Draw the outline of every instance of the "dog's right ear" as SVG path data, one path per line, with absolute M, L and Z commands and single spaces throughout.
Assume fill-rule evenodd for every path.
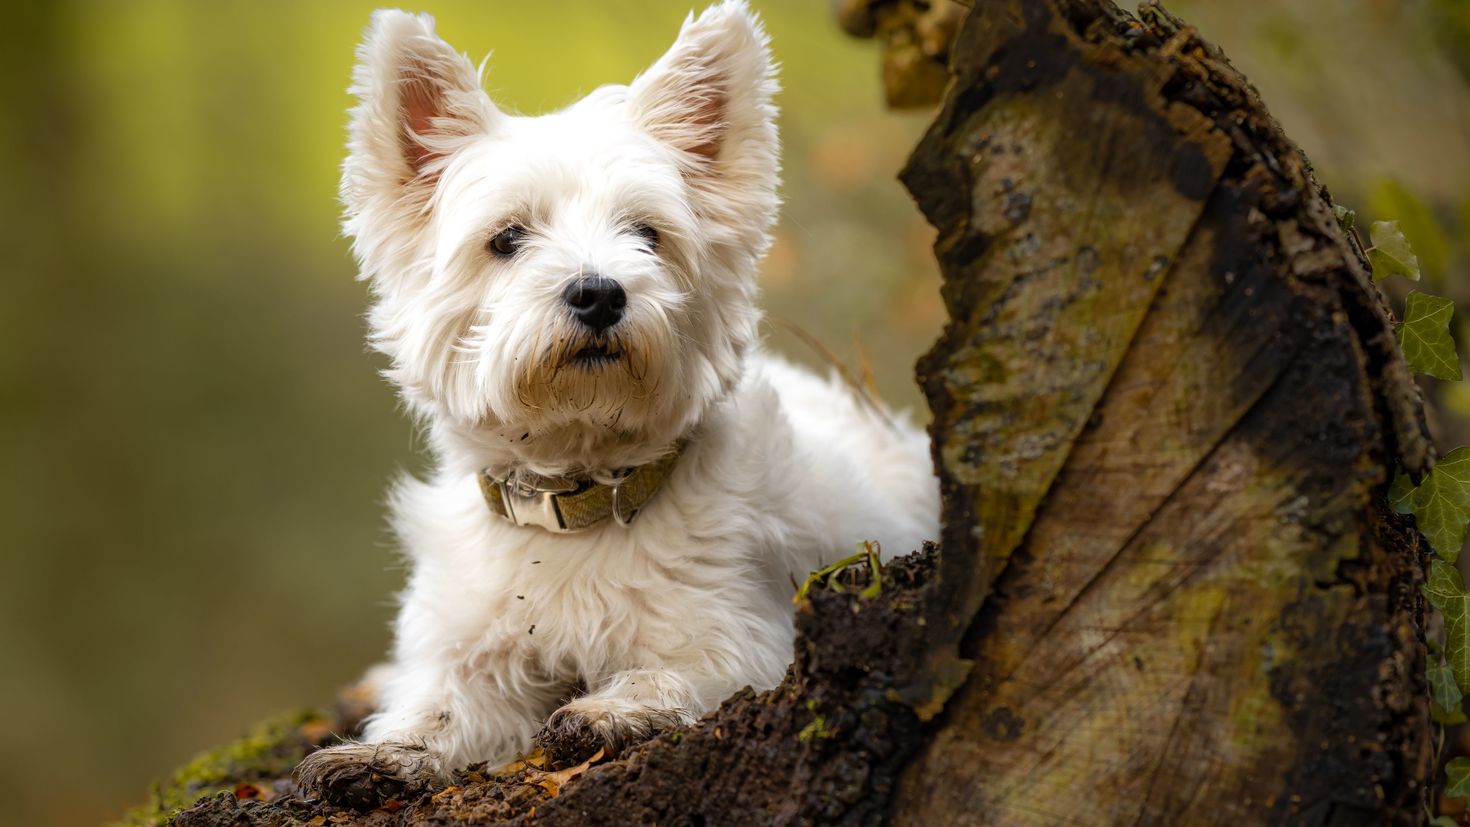
M 455 51 L 435 33 L 433 17 L 394 10 L 375 11 L 358 53 L 351 91 L 360 101 L 351 111 L 347 160 L 344 165 L 340 194 L 346 210 L 346 231 L 361 242 L 364 227 L 409 229 L 422 221 L 445 162 L 460 146 L 489 132 L 499 113 L 481 87 L 478 73 L 467 57 Z

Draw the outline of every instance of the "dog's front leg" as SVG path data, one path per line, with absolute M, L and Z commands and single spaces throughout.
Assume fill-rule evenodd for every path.
M 356 807 L 373 806 L 389 798 L 406 796 L 450 782 L 452 771 L 481 760 L 497 765 L 510 760 L 529 746 L 541 718 L 554 703 L 556 691 L 548 686 L 517 686 L 514 691 L 477 670 L 460 668 L 426 669 L 419 665 L 410 668 L 394 667 L 394 675 L 384 683 L 381 710 L 368 719 L 362 739 L 328 747 L 308 755 L 297 768 L 297 779 L 304 793 L 337 803 Z
M 587 758 L 601 746 L 615 753 L 624 747 L 647 739 L 661 730 L 690 724 L 704 711 L 694 681 L 674 670 L 654 668 L 619 672 L 558 709 L 549 718 L 536 739 L 556 764 L 566 764 Z

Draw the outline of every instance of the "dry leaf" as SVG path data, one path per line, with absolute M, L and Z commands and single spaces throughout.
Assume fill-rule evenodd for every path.
M 560 789 L 573 779 L 586 772 L 591 766 L 606 759 L 606 748 L 600 748 L 585 761 L 574 767 L 552 772 L 537 773 L 530 781 L 545 790 L 550 797 L 556 797 L 559 793 Z
M 237 800 L 254 799 L 261 799 L 264 797 L 260 788 L 251 783 L 242 781 L 236 784 L 233 791 L 234 796 Z

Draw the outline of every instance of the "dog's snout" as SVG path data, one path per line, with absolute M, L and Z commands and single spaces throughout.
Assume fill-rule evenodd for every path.
M 568 283 L 563 292 L 563 299 L 573 312 L 578 321 L 597 332 L 601 332 L 615 325 L 621 318 L 627 303 L 626 293 L 620 283 L 613 279 L 594 275 L 579 278 Z

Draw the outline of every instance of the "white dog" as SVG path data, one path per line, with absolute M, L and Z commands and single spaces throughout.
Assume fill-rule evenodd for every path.
M 897 553 L 916 548 L 937 532 L 937 493 L 926 438 L 833 380 L 822 380 L 757 351 L 756 273 L 777 214 L 778 158 L 773 68 L 759 20 L 738 0 L 729 0 L 687 20 L 671 50 L 629 86 L 604 86 L 563 111 L 535 118 L 506 115 L 483 93 L 475 66 L 436 36 L 431 18 L 394 11 L 377 12 L 360 49 L 343 190 L 348 235 L 376 298 L 370 317 L 373 345 L 392 359 L 388 375 L 426 427 L 439 465 L 430 481 L 404 480 L 392 496 L 393 521 L 413 568 L 396 627 L 396 650 L 362 740 L 314 752 L 298 770 L 305 788 L 349 798 L 366 781 L 420 790 L 473 761 L 504 762 L 527 750 L 542 727 L 616 746 L 671 725 L 687 725 L 742 687 L 773 688 L 792 659 L 792 585 L 868 538 Z

